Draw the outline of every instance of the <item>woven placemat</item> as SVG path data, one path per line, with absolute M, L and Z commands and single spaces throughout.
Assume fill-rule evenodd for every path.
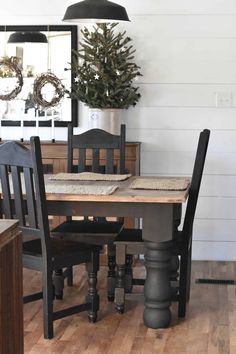
M 188 187 L 190 182 L 189 179 L 167 178 L 138 178 L 140 179 L 136 179 L 131 183 L 130 188 L 133 189 L 141 189 L 160 190 L 167 190 L 178 191 L 184 190 Z
M 127 179 L 132 176 L 130 175 L 132 174 L 105 174 L 89 172 L 84 172 L 80 173 L 59 173 L 54 175 L 49 178 L 52 180 L 58 180 L 71 181 L 69 180 L 78 181 L 122 181 Z
M 54 185 L 46 185 L 46 193 L 56 193 L 69 194 L 90 195 L 109 195 L 113 193 L 118 187 L 119 186 L 108 186 L 88 185 L 61 184 L 56 186 Z

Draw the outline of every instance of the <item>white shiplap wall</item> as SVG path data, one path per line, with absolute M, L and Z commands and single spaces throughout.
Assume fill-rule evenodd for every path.
M 126 112 L 129 139 L 142 141 L 142 159 L 141 166 L 142 174 L 175 174 L 182 175 L 191 174 L 199 131 L 204 128 L 211 128 L 211 136 L 195 223 L 193 255 L 194 259 L 218 259 L 223 260 L 236 259 L 236 117 L 235 102 L 236 96 L 236 3 L 230 0 L 220 1 L 205 0 L 201 1 L 153 1 L 128 1 L 132 11 L 132 23 L 129 27 L 129 32 L 137 48 L 137 60 L 142 67 L 144 76 L 139 84 L 142 92 L 142 99 L 138 107 Z M 232 97 L 231 102 L 223 103 L 221 107 L 217 107 L 217 96 L 225 98 Z
M 195 259 L 236 260 L 236 56 L 236 0 L 116 0 L 125 6 L 131 19 L 131 23 L 118 25 L 124 28 L 131 37 L 136 49 L 136 61 L 142 68 L 143 76 L 138 84 L 143 97 L 137 107 L 125 111 L 125 118 L 127 126 L 127 136 L 129 140 L 142 141 L 141 170 L 142 175 L 165 174 L 191 175 L 199 132 L 204 128 L 211 128 L 211 136 L 195 223 L 193 255 Z M 3 24 L 59 23 L 67 4 L 75 1 L 57 1 L 9 0 L 1 10 L 0 19 Z M 224 102 L 217 108 L 217 99 L 221 97 L 227 99 L 231 97 L 230 102 Z M 82 116 L 80 120 L 82 128 L 86 118 Z

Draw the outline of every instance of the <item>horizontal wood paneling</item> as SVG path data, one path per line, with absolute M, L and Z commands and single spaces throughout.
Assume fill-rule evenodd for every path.
M 134 0 L 119 0 L 119 4 L 121 4 L 126 7 L 127 11 L 132 14 L 147 14 L 151 16 L 153 14 L 174 14 L 178 13 L 187 14 L 202 14 L 202 13 L 211 15 L 216 14 L 229 14 L 236 13 L 236 5 L 234 0 L 224 0 L 226 1 L 218 0 L 213 1 L 211 0 L 201 0 L 197 1 L 191 0 L 178 0 L 180 1 L 172 0 L 148 0 L 144 1 Z
M 136 46 L 138 44 L 139 50 L 136 51 L 136 55 L 140 61 L 152 59 L 158 63 L 164 64 L 167 60 L 170 63 L 174 62 L 176 64 L 190 62 L 194 64 L 197 62 L 207 62 L 212 61 L 212 65 L 221 64 L 224 62 L 229 62 L 235 60 L 236 56 L 235 41 L 236 43 L 236 32 L 235 35 L 230 38 L 224 38 L 198 37 L 194 38 L 176 37 L 164 37 L 152 43 L 148 40 L 148 36 L 143 38 L 142 37 L 138 37 Z M 236 15 L 233 20 L 236 22 Z M 199 26 L 199 18 L 197 23 Z M 182 82 L 183 78 L 179 81 Z
M 146 54 L 142 51 L 143 45 L 145 48 L 158 47 L 160 43 L 162 46 L 164 39 L 168 47 L 170 43 L 172 43 L 174 38 L 179 37 L 195 39 L 200 37 L 204 41 L 205 39 L 212 38 L 213 42 L 219 38 L 226 39 L 234 38 L 236 34 L 235 14 L 231 14 L 225 15 L 221 14 L 212 16 L 198 15 L 194 15 L 189 16 L 177 14 L 171 16 L 167 15 L 163 15 L 161 16 L 154 13 L 151 16 L 143 14 L 133 16 L 131 22 L 127 24 L 123 23 L 119 26 L 126 28 L 130 35 L 131 35 L 137 49 L 138 55 L 144 55 Z M 148 40 L 148 35 L 155 32 L 158 36 L 158 41 L 152 41 Z M 143 29 L 137 36 L 137 25 Z M 166 49 L 162 52 L 165 56 Z M 199 26 L 199 22 L 201 22 L 201 26 Z M 142 47 L 139 47 L 140 43 Z
M 13 17 L 19 15 L 25 17 L 21 19 L 22 22 L 27 20 L 27 17 L 35 15 L 47 16 L 48 14 L 55 15 L 65 12 L 66 8 L 66 4 L 67 0 L 62 0 L 59 2 L 55 0 L 51 0 L 49 3 L 47 0 L 42 0 L 39 2 L 35 0 L 31 1 L 32 0 L 22 0 L 20 2 L 13 0 L 9 0 L 9 1 L 1 3 L 1 8 L 5 14 L 10 15 Z M 28 22 L 30 22 L 30 18 L 29 20 Z
M 119 24 L 119 28 L 127 30 L 127 34 L 133 39 L 134 48 L 136 49 L 135 60 L 140 65 L 143 76 L 134 83 L 139 86 L 142 97 L 136 107 L 124 111 L 124 120 L 127 125 L 127 139 L 141 141 L 141 173 L 145 175 L 153 174 L 162 175 L 191 175 L 193 166 L 198 135 L 201 129 L 208 128 L 212 130 L 197 213 L 194 234 L 194 257 L 202 259 L 236 259 L 236 229 L 236 93 L 236 0 L 145 0 L 118 0 L 126 8 L 132 22 Z M 10 0 L 2 4 L 0 17 L 2 24 L 60 23 L 66 7 L 72 2 L 68 0 L 46 2 L 43 0 L 39 3 L 26 0 L 20 3 L 15 0 Z M 228 108 L 217 107 L 216 98 L 217 94 L 233 95 Z M 86 110 L 82 110 L 79 120 L 80 124 L 79 130 L 86 128 Z M 66 139 L 65 131 L 59 137 Z
M 236 85 L 228 84 L 227 83 L 219 85 L 204 84 L 200 84 L 188 83 L 190 84 L 176 83 L 162 84 L 156 83 L 152 84 L 137 84 L 140 88 L 140 92 L 142 96 L 140 101 L 137 106 L 137 108 L 148 107 L 196 107 L 196 108 L 203 107 L 216 107 L 216 92 L 231 92 L 234 99 L 233 98 L 232 106 L 236 107 Z M 127 114 L 133 114 L 129 109 Z M 223 109 L 218 107 L 219 110 Z
M 200 130 L 204 128 L 208 128 L 212 130 L 227 130 L 236 129 L 236 109 L 223 108 L 193 107 L 143 107 L 139 103 L 136 108 L 132 108 L 124 111 L 124 119 L 126 123 L 128 137 L 135 133 L 131 129 L 144 129 L 173 130 Z
M 131 130 L 129 133 L 129 139 L 132 141 L 143 141 L 143 151 L 166 151 L 164 152 L 173 151 L 182 151 L 196 151 L 196 148 L 200 131 L 198 130 L 157 130 L 153 129 L 151 130 L 147 128 L 146 129 L 142 128 L 142 129 Z M 208 151 L 209 153 L 213 152 L 214 153 L 235 153 L 236 151 L 235 136 L 236 138 L 236 129 L 232 130 L 226 130 L 216 131 L 212 130 L 211 135 Z
M 173 174 L 187 175 L 192 173 L 192 169 L 195 157 L 195 152 L 166 151 L 143 151 L 141 158 L 141 173 L 150 174 Z M 206 174 L 235 175 L 236 175 L 236 153 L 218 153 L 209 153 L 207 156 L 204 172 Z
M 196 218 L 194 224 L 194 230 L 193 237 L 195 241 L 206 241 L 229 242 L 227 241 L 235 242 L 236 226 L 236 222 L 235 220 L 223 219 L 218 219 L 213 221 L 215 222 L 209 222 L 209 220 Z M 214 240 L 212 236 L 212 235 L 214 235 Z M 224 235 L 224 238 L 222 238 L 222 235 Z
M 234 64 L 235 60 L 233 59 L 224 60 L 220 61 L 216 60 L 202 58 L 202 59 L 189 60 L 184 58 L 185 52 L 183 49 L 182 54 L 183 58 L 181 59 L 170 58 L 166 60 L 153 59 L 145 60 L 136 60 L 137 64 L 141 67 L 143 76 L 140 81 L 144 83 L 157 83 L 167 84 L 169 83 L 176 84 L 180 83 L 189 84 L 193 83 L 198 84 L 236 84 L 235 73 L 236 75 L 236 70 Z
M 178 1 L 174 0 L 148 0 L 144 1 L 136 0 L 119 0 L 119 4 L 125 6 L 131 19 L 133 20 L 134 15 L 147 15 L 151 16 L 154 14 L 161 14 L 159 15 L 168 14 L 170 15 L 175 14 L 184 14 L 188 15 L 197 14 L 205 14 L 212 15 L 217 14 L 221 15 L 226 14 L 236 14 L 236 6 L 234 0 L 224 0 L 226 1 L 218 0 L 213 1 L 211 0 L 201 0 L 197 1 L 189 0 L 182 0 Z M 27 15 L 36 15 L 37 13 L 45 17 L 50 14 L 56 17 L 58 16 L 60 20 L 65 11 L 65 7 L 73 3 L 71 0 L 61 0 L 58 4 L 58 0 L 52 0 L 48 2 L 45 0 L 39 1 L 41 2 L 26 0 L 21 0 L 21 7 L 18 2 L 14 0 L 9 0 L 1 5 L 3 14 L 11 12 L 12 16 L 17 13 L 24 16 L 20 21 L 26 21 Z
M 236 219 L 236 198 L 234 197 L 218 197 L 220 196 L 212 197 L 204 197 L 200 195 L 196 212 L 196 218 L 207 219 L 212 220 L 209 222 L 214 222 L 214 220 L 219 219 L 227 219 L 232 220 Z
M 224 260 L 231 261 L 235 261 L 236 257 L 236 253 L 235 242 L 226 242 L 222 241 L 222 242 L 213 241 L 211 242 L 193 241 L 193 252 L 192 256 L 194 260 L 198 259 L 199 260 L 213 260 L 226 261 Z
M 236 197 L 205 197 L 200 194 L 199 198 L 195 216 L 195 220 L 204 220 L 209 223 L 210 227 L 214 230 L 214 225 L 215 219 L 218 223 L 218 221 L 222 220 L 229 221 L 227 220 L 235 221 L 236 217 L 236 207 L 235 209 L 236 201 Z M 194 230 L 194 238 L 198 239 L 202 239 L 202 234 L 196 234 L 196 230 Z M 183 206 L 182 215 L 184 217 L 186 206 L 186 202 Z M 211 233 L 208 240 L 215 241 L 213 236 Z M 225 240 L 222 234 L 222 241 Z M 225 232 L 227 233 L 227 229 Z
M 232 197 L 236 198 L 236 176 L 234 175 L 204 175 L 203 178 L 201 188 L 201 195 L 204 196 Z

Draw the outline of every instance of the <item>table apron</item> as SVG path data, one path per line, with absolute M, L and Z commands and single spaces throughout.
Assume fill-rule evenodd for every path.
M 104 202 L 95 202 L 57 201 L 51 201 L 47 201 L 49 215 L 66 216 L 77 216 L 81 215 L 86 216 L 96 216 L 119 217 L 127 217 L 142 218 L 143 222 L 143 239 L 147 241 L 156 242 L 162 242 L 172 240 L 173 232 L 173 203 L 124 203 L 118 202 L 114 203 Z

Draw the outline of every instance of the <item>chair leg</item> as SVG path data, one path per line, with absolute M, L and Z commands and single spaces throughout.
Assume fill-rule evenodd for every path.
M 186 312 L 187 292 L 187 288 L 188 268 L 188 253 L 184 252 L 185 253 L 181 255 L 180 268 L 179 290 L 179 294 L 178 313 L 178 317 L 185 317 Z
M 108 255 L 108 269 L 107 288 L 107 295 L 108 301 L 113 302 L 114 300 L 115 287 L 116 275 L 116 268 L 115 251 L 115 247 L 112 243 L 112 245 L 108 245 L 107 249 Z
M 115 307 L 118 313 L 124 313 L 125 305 L 125 264 L 121 265 L 117 265 L 117 278 L 115 292 Z
M 171 256 L 170 268 L 170 272 L 171 290 L 171 294 L 172 298 L 175 298 L 178 293 L 179 288 L 178 287 L 176 284 L 178 282 L 179 276 L 179 268 L 180 264 L 178 254 L 177 256 L 177 252 L 174 251 L 172 257 Z
M 115 290 L 115 306 L 116 310 L 120 313 L 124 313 L 125 305 L 125 271 L 126 267 L 125 263 L 126 259 L 126 246 L 121 244 L 117 245 L 116 246 L 116 256 L 117 270 L 117 274 Z
M 191 271 L 192 255 L 192 247 L 191 247 L 188 253 L 188 257 L 187 274 L 187 282 L 186 297 L 186 301 L 188 302 L 190 298 L 190 294 L 191 278 Z
M 126 254 L 125 265 L 125 292 L 128 293 L 132 293 L 132 288 L 133 274 L 133 270 L 132 266 L 133 262 L 133 255 Z
M 55 270 L 53 276 L 53 280 L 54 290 L 55 298 L 62 301 L 63 297 L 64 281 L 63 270 L 61 269 L 57 269 L 59 270 Z
M 86 302 L 90 302 L 91 303 L 91 307 L 89 311 L 88 312 L 88 318 L 89 322 L 96 322 L 97 318 L 97 312 L 99 309 L 99 296 L 97 292 L 97 273 L 99 269 L 99 251 L 96 251 L 92 253 L 91 262 L 90 262 L 86 264 L 86 268 L 88 273 L 88 293 L 86 297 Z
M 53 289 L 52 278 L 52 274 L 53 273 L 46 270 L 44 271 L 43 272 L 43 313 L 44 333 L 44 337 L 45 339 L 49 339 L 53 338 Z

